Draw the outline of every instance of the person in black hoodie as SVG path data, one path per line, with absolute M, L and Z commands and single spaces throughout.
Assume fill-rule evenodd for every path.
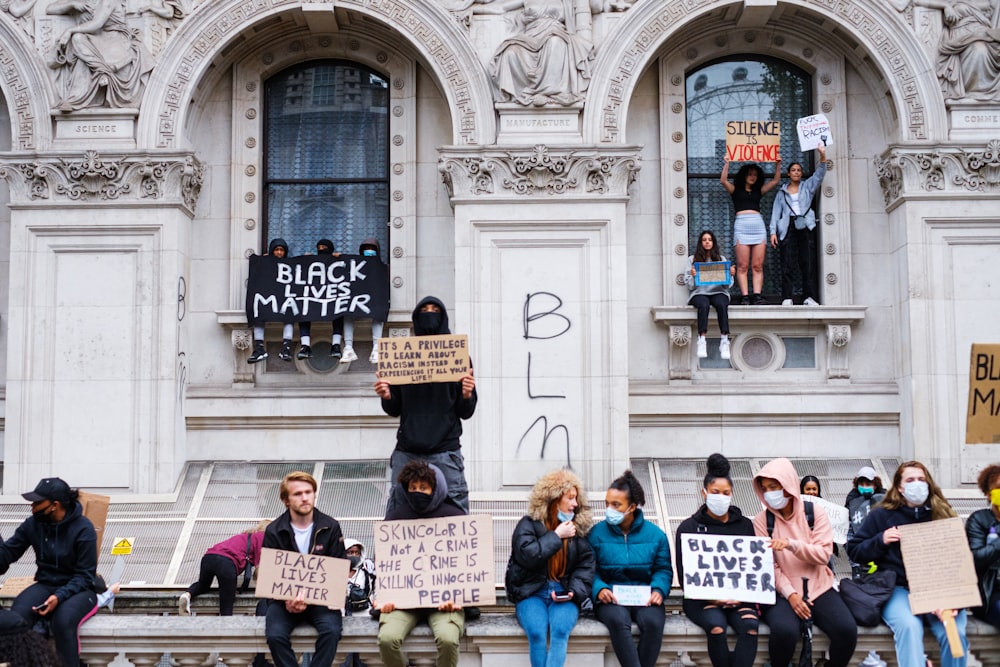
M 752 667 L 756 657 L 758 642 L 759 612 L 756 605 L 732 600 L 699 600 L 684 598 L 682 603 L 683 609 L 688 618 L 706 631 L 709 656 L 713 667 Z M 752 521 L 743 515 L 740 508 L 731 504 L 733 489 L 729 462 L 723 454 L 715 453 L 707 459 L 707 473 L 703 481 L 702 496 L 705 502 L 694 514 L 679 525 L 675 537 L 675 550 L 680 584 L 684 585 L 682 542 L 684 534 L 710 534 L 753 537 L 755 533 Z M 726 636 L 727 623 L 737 635 L 734 650 L 730 653 Z
M 264 325 L 255 325 L 253 329 L 254 346 L 252 354 L 247 358 L 247 363 L 253 364 L 265 360 L 268 356 L 264 344 L 265 330 Z M 293 325 L 289 323 L 283 323 L 283 342 L 279 357 L 285 361 L 291 361 Z M 275 238 L 269 243 L 268 254 L 278 259 L 282 259 L 289 255 L 288 243 L 283 238 Z
M 347 319 L 343 325 L 344 348 L 341 363 L 347 363 L 357 360 L 357 355 L 353 348 L 354 336 L 354 319 Z M 365 238 L 359 246 L 359 254 L 370 259 L 366 261 L 378 262 L 381 266 L 380 251 L 380 242 L 374 238 Z M 372 349 L 369 358 L 369 363 L 378 364 L 379 341 L 383 333 L 384 322 L 373 319 L 371 325 Z M 388 268 L 382 265 L 382 269 L 387 272 Z
M 395 386 L 379 378 L 374 385 L 376 394 L 381 398 L 382 409 L 390 416 L 400 417 L 396 446 L 390 458 L 391 479 L 397 479 L 404 466 L 412 460 L 424 460 L 434 464 L 444 472 L 449 495 L 464 511 L 468 512 L 468 488 L 464 473 L 464 458 L 461 451 L 460 437 L 462 432 L 461 420 L 470 418 L 474 413 L 478 398 L 470 360 L 470 373 L 457 382 L 414 384 Z M 442 301 L 429 295 L 417 303 L 412 315 L 415 336 L 450 334 L 447 311 Z M 395 503 L 399 501 L 399 492 L 395 491 L 389 495 L 387 511 L 391 511 Z
M 301 360 L 312 358 L 311 339 L 311 322 L 299 322 L 300 347 L 296 357 Z M 339 360 L 341 356 L 341 348 L 340 344 L 344 330 L 344 317 L 332 320 L 333 332 L 330 356 Z M 332 241 L 328 239 L 320 239 L 316 244 L 316 254 L 322 256 L 339 256 Z
M 79 667 L 80 661 L 77 628 L 97 610 L 97 598 L 94 590 L 98 548 L 96 531 L 90 520 L 83 516 L 77 490 L 71 489 L 64 480 L 56 477 L 42 479 L 32 492 L 22 494 L 31 504 L 32 515 L 19 526 L 12 537 L 0 545 L 0 574 L 5 573 L 30 547 L 34 550 L 37 567 L 35 582 L 16 597 L 10 608 L 30 626 L 40 618 L 48 619 L 61 661 L 67 667 Z

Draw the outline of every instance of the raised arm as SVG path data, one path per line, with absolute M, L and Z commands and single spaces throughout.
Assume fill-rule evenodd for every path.
M 776 157 L 775 164 L 775 172 L 772 178 L 768 182 L 764 184 L 761 191 L 765 194 L 779 186 L 781 182 L 781 163 L 782 159 L 780 154 Z
M 728 180 L 729 176 L 729 169 L 730 163 L 729 159 L 725 159 L 724 166 L 720 175 L 720 182 L 730 195 L 735 191 L 735 185 Z

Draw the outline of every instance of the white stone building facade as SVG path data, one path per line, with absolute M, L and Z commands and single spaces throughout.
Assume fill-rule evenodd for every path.
M 52 473 L 108 492 L 159 493 L 173 489 L 185 462 L 193 460 L 348 460 L 389 457 L 397 424 L 382 414 L 365 362 L 327 366 L 299 361 L 246 364 L 250 341 L 242 306 L 248 254 L 266 249 L 270 211 L 264 206 L 267 83 L 280 73 L 325 61 L 373 73 L 386 83 L 384 258 L 389 262 L 392 308 L 385 335 L 406 335 L 415 301 L 432 293 L 449 305 L 453 331 L 469 334 L 481 402 L 462 439 L 471 490 L 490 491 L 529 486 L 543 469 L 570 464 L 598 489 L 636 457 L 772 456 L 809 457 L 890 456 L 923 460 L 946 487 L 970 483 L 984 463 L 998 459 L 998 446 L 964 444 L 970 344 L 1000 341 L 1000 74 L 989 67 L 1000 55 L 1000 7 L 989 0 L 951 0 L 946 11 L 912 0 L 332 0 L 209 0 L 148 6 L 136 0 L 94 0 L 76 17 L 58 0 L 38 0 L 0 10 L 0 201 L 0 384 L 3 388 L 3 488 L 13 493 Z M 732 366 L 697 359 L 693 345 L 694 313 L 681 279 L 706 210 L 693 201 L 691 86 L 705 67 L 742 61 L 774 63 L 802 74 L 808 113 L 825 113 L 835 131 L 818 205 L 820 306 L 732 307 Z M 723 114 L 749 103 L 729 94 Z M 731 226 L 731 210 L 712 212 Z

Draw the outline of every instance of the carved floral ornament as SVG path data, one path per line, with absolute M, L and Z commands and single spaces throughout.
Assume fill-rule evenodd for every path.
M 450 196 L 459 198 L 497 195 L 546 196 L 577 194 L 608 194 L 625 196 L 639 169 L 639 149 L 635 147 L 602 150 L 560 149 L 537 145 L 523 150 L 481 150 L 474 153 L 467 151 L 443 151 L 439 164 L 439 169 Z
M 191 154 L 102 156 L 97 151 L 88 151 L 76 159 L 55 155 L 38 155 L 32 163 L 13 159 L 0 162 L 0 176 L 9 182 L 12 203 L 46 202 L 57 203 L 74 201 L 85 202 L 151 202 L 178 201 L 193 213 L 204 178 L 205 169 L 201 162 Z
M 949 193 L 987 193 L 1000 194 L 1000 140 L 990 140 L 982 149 L 963 147 L 942 147 L 932 151 L 922 151 L 910 148 L 893 148 L 875 159 L 876 170 L 887 206 L 901 198 L 918 194 Z

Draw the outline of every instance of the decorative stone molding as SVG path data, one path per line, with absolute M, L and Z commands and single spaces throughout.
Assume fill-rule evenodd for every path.
M 452 199 L 488 196 L 517 196 L 528 197 L 570 195 L 600 195 L 627 196 L 628 189 L 640 168 L 638 147 L 626 147 L 606 150 L 594 148 L 563 148 L 538 145 L 531 148 L 504 150 L 465 150 L 452 147 L 443 149 L 439 161 L 439 171 Z
M 0 160 L 0 176 L 9 182 L 12 204 L 36 203 L 97 202 L 163 203 L 172 201 L 181 204 L 192 216 L 203 183 L 205 168 L 192 153 L 102 155 L 95 151 L 88 151 L 75 160 L 62 154 L 34 154 L 29 161 L 23 156 L 10 157 Z
M 847 324 L 827 324 L 827 377 L 831 379 L 846 379 L 850 377 L 850 372 L 848 354 L 848 345 L 851 339 L 851 326 Z
M 671 380 L 689 380 L 692 375 L 690 345 L 692 338 L 692 327 L 688 325 L 669 325 L 670 346 L 668 358 L 669 362 L 669 376 Z
M 252 367 L 248 364 L 246 360 L 253 341 L 252 332 L 246 328 L 232 328 L 231 333 L 232 343 L 235 351 L 234 360 L 233 387 L 251 385 L 253 385 L 254 381 L 254 373 Z
M 875 159 L 875 165 L 887 209 L 892 209 L 904 199 L 925 196 L 939 197 L 944 194 L 951 196 L 962 195 L 1000 194 L 1000 140 L 992 139 L 982 149 L 960 146 L 940 146 L 931 151 L 907 147 L 893 147 Z

